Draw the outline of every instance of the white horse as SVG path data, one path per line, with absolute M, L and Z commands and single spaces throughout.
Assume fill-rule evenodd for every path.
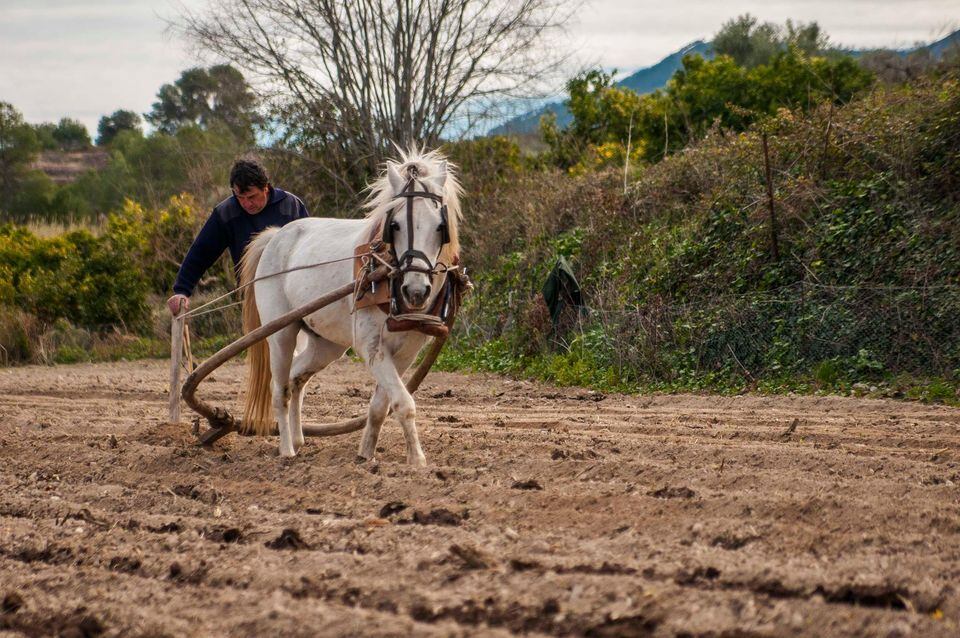
M 261 232 L 247 247 L 241 265 L 243 281 L 311 264 L 352 257 L 355 247 L 383 237 L 384 225 L 404 272 L 395 289 L 408 312 L 420 312 L 431 307 L 441 287 L 442 275 L 428 274 L 439 263 L 452 265 L 459 253 L 458 229 L 461 189 L 449 163 L 439 152 L 409 151 L 401 154 L 400 162 L 391 161 L 370 189 L 366 219 L 307 218 Z M 279 455 L 293 458 L 304 442 L 301 418 L 303 390 L 310 377 L 337 359 L 351 346 L 362 358 L 376 381 L 358 453 L 361 460 L 372 460 L 381 426 L 389 410 L 401 424 L 405 438 L 407 462 L 422 467 L 426 462 L 415 426 L 415 401 L 400 379 L 428 338 L 418 331 L 390 332 L 386 326 L 387 315 L 376 306 L 354 310 L 352 296 L 347 296 L 279 331 L 250 349 L 243 427 L 265 435 L 273 429 L 274 415 L 280 432 Z M 327 265 L 303 269 L 258 281 L 246 289 L 243 309 L 245 333 L 353 280 L 353 261 L 348 259 Z M 295 355 L 299 335 L 306 338 L 306 347 Z

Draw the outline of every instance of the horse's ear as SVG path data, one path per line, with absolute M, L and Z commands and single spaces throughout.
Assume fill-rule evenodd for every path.
M 390 161 L 387 165 L 387 175 L 393 194 L 397 195 L 404 189 L 406 182 L 400 174 L 395 164 Z
M 433 185 L 435 185 L 441 195 L 444 193 L 444 190 L 448 172 L 448 162 L 444 159 L 439 165 L 437 174 L 430 177 L 429 180 Z

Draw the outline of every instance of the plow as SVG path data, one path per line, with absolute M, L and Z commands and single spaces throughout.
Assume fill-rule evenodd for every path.
M 181 381 L 185 358 L 192 363 L 192 354 L 189 349 L 189 319 L 192 313 L 186 312 L 173 317 L 171 325 L 171 348 L 169 422 L 175 424 L 180 422 L 180 399 L 199 416 L 207 420 L 209 427 L 201 431 L 198 418 L 194 429 L 199 445 L 208 446 L 232 432 L 244 432 L 243 422 L 223 407 L 212 404 L 197 395 L 201 382 L 217 369 L 255 344 L 286 327 L 349 295 L 354 295 L 354 304 L 370 289 L 375 290 L 377 284 L 389 280 L 397 271 L 384 246 L 373 244 L 368 252 L 360 253 L 356 258 L 367 256 L 372 257 L 354 280 L 335 289 L 249 332 L 221 349 L 194 369 Z M 443 320 L 441 329 L 437 330 L 437 319 L 426 316 L 404 320 L 414 324 L 419 320 L 427 324 L 422 331 L 435 337 L 405 383 L 408 392 L 415 393 L 437 359 L 447 339 L 459 304 L 454 304 L 453 309 Z M 364 428 L 367 417 L 361 414 L 353 418 L 333 423 L 315 425 L 303 424 L 304 436 L 323 437 L 351 433 Z M 448 285 L 452 286 L 457 299 L 473 287 L 462 268 L 455 266 L 446 271 Z M 285 274 L 279 271 L 266 277 Z

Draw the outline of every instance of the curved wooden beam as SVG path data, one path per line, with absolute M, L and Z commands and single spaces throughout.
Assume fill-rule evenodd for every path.
M 226 410 L 209 404 L 196 396 L 196 391 L 200 382 L 216 369 L 254 344 L 296 321 L 354 292 L 357 281 L 353 281 L 326 294 L 303 306 L 288 312 L 252 331 L 218 351 L 190 374 L 184 382 L 181 394 L 187 405 L 210 422 L 211 429 L 200 438 L 201 444 L 209 444 L 230 432 L 240 429 L 241 422 Z M 368 276 L 368 281 L 380 281 L 387 277 L 389 270 L 386 266 L 381 266 Z
M 361 429 L 366 425 L 367 416 L 358 416 L 351 419 L 331 424 L 313 425 L 303 424 L 302 428 L 304 436 L 322 437 L 350 433 Z M 420 384 L 427 374 L 438 356 L 447 338 L 447 336 L 435 337 L 435 338 L 423 359 L 405 385 L 408 391 L 412 394 L 416 392 Z

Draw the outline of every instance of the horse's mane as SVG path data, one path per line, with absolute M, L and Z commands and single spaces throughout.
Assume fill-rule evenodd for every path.
M 412 167 L 416 169 L 416 175 L 432 193 L 436 190 L 435 186 L 424 178 L 440 175 L 444 161 L 448 170 L 442 193 L 435 193 L 443 197 L 448 210 L 448 222 L 450 241 L 442 250 L 438 261 L 449 265 L 453 263 L 454 257 L 459 257 L 460 249 L 458 227 L 462 218 L 460 200 L 462 189 L 456 174 L 456 167 L 438 150 L 428 151 L 412 147 L 405 151 L 399 148 L 400 160 L 388 160 L 379 176 L 369 187 L 370 193 L 364 206 L 368 210 L 366 217 L 371 220 L 374 228 L 381 228 L 389 211 L 397 205 L 399 200 L 394 193 L 387 174 L 387 166 L 392 165 L 404 179 L 410 179 Z

